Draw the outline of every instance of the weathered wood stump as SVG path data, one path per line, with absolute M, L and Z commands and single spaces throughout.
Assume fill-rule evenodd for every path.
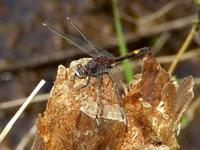
M 176 137 L 181 117 L 193 98 L 193 80 L 191 76 L 184 79 L 179 85 L 173 80 L 171 75 L 166 72 L 151 55 L 147 55 L 143 60 L 143 70 L 141 75 L 129 85 L 123 98 L 123 106 L 125 113 L 125 117 L 127 121 L 127 127 L 124 123 L 121 113 L 114 85 L 106 75 L 103 77 L 102 92 L 100 96 L 102 108 L 102 113 L 101 124 L 98 126 L 96 122 L 97 106 L 96 100 L 97 96 L 96 92 L 97 86 L 96 78 L 92 78 L 90 84 L 86 87 L 78 91 L 77 88 L 85 84 L 86 80 L 78 78 L 75 80 L 75 84 L 73 84 L 73 79 L 77 64 L 81 63 L 82 64 L 86 63 L 89 59 L 85 58 L 72 62 L 68 69 L 61 65 L 58 68 L 57 76 L 50 94 L 46 110 L 42 115 L 39 115 L 36 123 L 38 131 L 33 147 L 34 150 L 64 150 L 62 149 L 71 150 L 91 150 L 102 149 L 109 150 L 156 149 L 160 149 L 164 150 L 171 149 L 176 149 L 180 146 L 177 144 Z

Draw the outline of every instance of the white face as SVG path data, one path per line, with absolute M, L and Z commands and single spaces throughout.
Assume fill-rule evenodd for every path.
M 82 77 L 78 70 L 78 68 L 75 72 L 75 73 L 78 77 Z
M 83 69 L 85 68 L 80 67 L 76 69 L 75 73 L 78 77 L 83 78 L 87 77 L 88 75 L 86 70 Z

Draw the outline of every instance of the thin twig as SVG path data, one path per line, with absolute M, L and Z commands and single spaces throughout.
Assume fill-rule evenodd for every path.
M 149 35 L 158 33 L 162 32 L 181 28 L 186 26 L 187 25 L 193 24 L 191 23 L 196 19 L 197 15 L 193 15 L 189 16 L 177 19 L 163 23 L 156 25 L 147 25 L 145 29 L 144 26 L 139 26 L 139 30 L 138 32 L 143 35 L 143 34 L 145 35 Z M 150 33 L 147 33 L 148 32 Z
M 16 150 L 24 150 L 25 148 L 33 137 L 36 132 L 36 126 L 34 126 L 36 125 L 32 126 L 28 133 L 24 136 L 18 145 L 17 144 Z
M 23 104 L 18 110 L 8 123 L 3 130 L 0 135 L 0 143 L 1 143 L 14 124 L 23 112 L 33 98 L 35 96 L 45 83 L 45 81 L 43 80 L 41 80 L 36 87 L 32 92 L 25 102 Z
M 197 18 L 197 14 L 193 15 L 191 15 L 187 17 L 184 17 L 180 18 L 170 21 L 156 25 L 150 25 L 138 26 L 138 30 L 134 33 L 127 33 L 126 35 L 126 39 L 127 43 L 128 43 L 136 41 L 141 38 L 148 37 L 146 36 L 151 36 L 159 33 L 166 32 L 172 30 L 180 29 L 192 24 L 193 21 Z M 116 44 L 117 43 L 117 39 L 113 38 L 114 39 L 109 40 L 109 44 L 112 45 Z
M 161 35 L 158 39 L 153 46 L 153 51 L 154 49 L 153 54 L 157 54 L 162 48 L 166 43 L 170 37 L 172 35 L 168 32 L 165 32 L 162 34 Z
M 43 65 L 50 64 L 61 61 L 62 60 L 66 60 L 66 58 L 74 57 L 78 55 L 83 55 L 83 52 L 79 51 L 74 51 L 73 49 L 69 49 L 67 50 L 66 50 L 54 52 L 54 54 L 48 55 L 44 55 L 38 56 L 34 58 L 29 59 L 28 61 L 26 60 L 17 61 L 16 63 L 12 64 L 0 64 L 0 73 L 5 72 L 11 72 L 16 71 L 22 69 L 32 68 L 39 67 Z
M 153 13 L 150 14 L 150 15 L 142 17 L 142 18 L 138 20 L 138 24 L 145 24 L 151 22 L 152 22 L 157 19 L 163 16 L 169 12 L 170 12 L 170 10 L 181 4 L 187 3 L 192 1 L 190 0 L 180 0 L 182 1 L 176 0 L 172 0 L 174 1 L 171 1 L 163 7 L 157 11 Z
M 7 109 L 19 106 L 23 104 L 27 98 L 19 98 L 21 99 L 17 99 L 4 102 L 0 103 L 0 110 Z M 29 103 L 33 103 L 45 101 L 48 99 L 49 95 L 47 92 L 46 94 L 42 94 L 35 96 L 31 102 Z
M 171 75 L 172 74 L 176 67 L 176 66 L 178 63 L 180 59 L 189 46 L 196 32 L 197 25 L 194 25 L 191 30 L 189 34 L 181 47 L 177 55 L 176 56 L 176 57 L 170 66 L 168 71 Z

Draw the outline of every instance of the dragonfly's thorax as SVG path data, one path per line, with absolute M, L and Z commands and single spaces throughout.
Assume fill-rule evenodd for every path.
M 113 63 L 114 65 L 114 59 L 112 57 L 98 56 L 99 57 L 95 57 L 89 61 L 86 65 L 80 65 L 77 67 L 76 74 L 78 77 L 82 77 L 82 78 L 86 77 L 90 75 L 90 76 L 97 77 L 99 75 L 107 74 L 109 70 L 110 68 L 111 70 Z
M 86 68 L 88 68 L 89 72 L 90 72 L 91 76 L 95 76 L 100 75 L 107 74 L 110 68 L 112 68 L 112 66 L 114 59 L 111 57 L 100 56 L 96 57 L 89 61 L 87 65 L 86 64 Z

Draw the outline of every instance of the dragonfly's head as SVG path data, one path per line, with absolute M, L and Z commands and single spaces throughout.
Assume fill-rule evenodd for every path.
M 80 64 L 77 66 L 77 68 L 75 72 L 76 76 L 77 76 L 81 78 L 86 78 L 88 76 L 88 72 L 87 68 L 83 66 Z

